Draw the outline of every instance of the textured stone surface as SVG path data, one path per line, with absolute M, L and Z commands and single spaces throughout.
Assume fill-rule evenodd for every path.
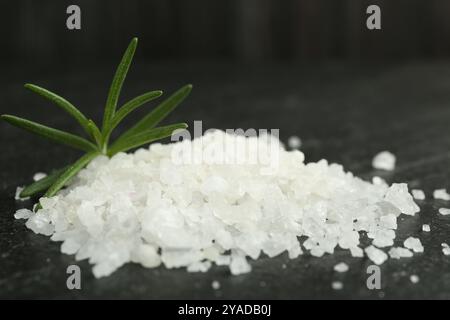
M 172 65 L 134 65 L 133 70 L 123 89 L 125 99 L 152 89 L 172 90 L 185 83 L 192 82 L 195 86 L 192 95 L 169 120 L 183 120 L 191 124 L 193 120 L 204 120 L 204 127 L 233 128 L 280 128 L 284 143 L 292 135 L 299 135 L 308 162 L 323 158 L 343 164 L 345 168 L 366 179 L 376 174 L 389 182 L 408 182 L 410 187 L 424 190 L 428 198 L 419 204 L 423 212 L 413 217 L 403 216 L 394 245 L 400 246 L 410 234 L 421 239 L 425 252 L 406 259 L 390 260 L 381 265 L 382 290 L 368 290 L 366 286 L 368 260 L 352 258 L 349 253 L 341 252 L 318 259 L 305 254 L 292 262 L 285 255 L 272 259 L 264 258 L 252 263 L 252 274 L 232 277 L 225 267 L 215 267 L 207 273 L 189 274 L 184 270 L 146 269 L 132 264 L 119 269 L 112 277 L 95 280 L 86 261 L 78 262 L 82 272 L 82 291 L 66 290 L 66 267 L 75 262 L 72 257 L 59 253 L 59 244 L 25 230 L 22 220 L 15 220 L 13 214 L 19 207 L 30 206 L 31 202 L 14 202 L 15 186 L 31 182 L 34 172 L 47 172 L 52 168 L 63 166 L 77 157 L 78 153 L 50 143 L 0 123 L 0 143 L 2 148 L 0 182 L 0 298 L 316 298 L 450 298 L 450 257 L 443 254 L 441 244 L 450 240 L 450 217 L 438 214 L 436 210 L 449 204 L 444 201 L 432 199 L 432 190 L 449 187 L 450 105 L 450 64 L 413 64 L 358 66 L 336 64 L 312 67 L 288 66 L 240 68 L 224 65 L 185 65 L 179 63 Z M 105 67 L 100 66 L 90 69 L 49 71 L 25 70 L 18 66 L 7 71 L 0 81 L 1 113 L 12 113 L 68 130 L 76 131 L 77 124 L 62 111 L 22 88 L 24 81 L 34 82 L 60 93 L 99 122 L 113 68 Z M 397 156 L 396 169 L 390 173 L 371 169 L 373 155 L 383 150 L 389 150 Z M 340 262 L 348 263 L 350 271 L 337 275 L 332 267 Z M 332 290 L 332 281 L 343 281 L 343 290 Z M 211 283 L 215 279 L 222 285 L 219 290 L 211 289 Z M 409 278 L 413 274 L 420 277 L 420 283 L 412 284 Z M 421 231 L 422 224 L 429 224 L 432 231 L 427 233 Z

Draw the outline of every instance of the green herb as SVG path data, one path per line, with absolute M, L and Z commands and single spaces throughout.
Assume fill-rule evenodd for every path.
M 129 69 L 137 44 L 137 38 L 133 38 L 124 54 L 115 74 L 107 97 L 101 130 L 92 120 L 88 118 L 70 102 L 58 95 L 48 90 L 32 84 L 24 84 L 26 88 L 48 99 L 71 115 L 81 126 L 87 135 L 87 139 L 76 135 L 33 122 L 25 119 L 10 115 L 2 115 L 1 118 L 11 124 L 57 142 L 85 151 L 86 153 L 73 164 L 53 172 L 45 178 L 33 183 L 22 190 L 19 197 L 28 197 L 46 191 L 44 197 L 50 197 L 56 194 L 68 181 L 97 156 L 102 154 L 110 157 L 119 152 L 123 152 L 169 136 L 177 129 L 184 129 L 188 126 L 184 122 L 161 127 L 155 127 L 188 96 L 192 88 L 191 84 L 184 86 L 169 97 L 111 144 L 109 144 L 111 133 L 124 118 L 133 111 L 144 104 L 158 98 L 162 95 L 162 91 L 151 91 L 143 94 L 131 100 L 117 110 L 117 105 L 124 80 Z

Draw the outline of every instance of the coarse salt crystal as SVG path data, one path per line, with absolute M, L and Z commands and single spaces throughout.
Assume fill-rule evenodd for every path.
M 43 178 L 47 177 L 47 174 L 46 173 L 38 172 L 33 175 L 33 180 L 36 181 L 42 180 Z
M 221 286 L 219 281 L 215 280 L 214 280 L 211 285 L 214 290 L 216 290 L 220 289 Z
M 395 155 L 388 151 L 382 151 L 375 156 L 372 161 L 372 166 L 376 169 L 380 169 L 389 171 L 394 170 L 395 166 L 396 159 Z
M 419 282 L 420 280 L 420 278 L 416 275 L 411 275 L 410 277 L 410 281 L 415 284 Z
M 426 232 L 430 232 L 431 228 L 430 230 L 430 225 L 428 224 L 423 224 L 422 227 L 422 231 Z
M 26 209 L 18 209 L 14 215 L 15 219 L 29 219 L 33 214 L 34 213 L 30 210 Z
M 434 199 L 436 199 L 448 201 L 450 200 L 450 194 L 447 193 L 446 189 L 442 188 L 443 189 L 438 189 L 434 190 L 433 195 Z
M 437 211 L 442 215 L 450 215 L 450 209 L 448 208 L 441 208 Z
M 441 246 L 442 246 L 442 250 L 443 254 L 447 256 L 450 255 L 450 248 L 448 244 L 446 243 L 442 243 Z
M 419 200 L 425 200 L 425 194 L 422 190 L 418 189 L 413 189 L 412 188 L 411 193 L 414 199 Z
M 20 193 L 24 190 L 24 187 L 17 186 L 19 187 L 16 188 L 15 195 L 15 200 L 20 201 L 25 201 L 27 200 L 31 198 L 29 197 L 20 197 Z
M 385 200 L 389 202 L 395 206 L 403 213 L 407 215 L 413 215 L 421 210 L 414 201 L 412 197 L 408 192 L 408 188 L 406 183 L 393 183 L 386 192 L 385 196 Z
M 337 290 L 342 290 L 343 288 L 343 283 L 339 281 L 333 281 L 331 285 L 332 287 L 332 289 Z
M 408 249 L 400 247 L 394 247 L 390 249 L 388 253 L 391 258 L 396 259 L 411 257 L 413 256 L 413 253 Z
M 334 266 L 334 269 L 335 271 L 340 273 L 347 272 L 349 269 L 348 265 L 345 263 L 342 262 Z
M 420 239 L 413 237 L 408 237 L 404 242 L 404 246 L 409 249 L 413 250 L 414 252 L 419 253 L 424 251 L 424 248 L 422 244 L 421 243 Z
M 366 248 L 365 251 L 369 259 L 373 261 L 375 264 L 380 265 L 386 261 L 388 257 L 386 253 L 379 249 L 373 246 L 370 246 Z

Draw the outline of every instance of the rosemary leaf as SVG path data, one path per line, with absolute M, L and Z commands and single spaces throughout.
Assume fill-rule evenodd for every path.
M 101 153 L 97 151 L 93 151 L 88 153 L 83 156 L 73 164 L 68 167 L 56 180 L 47 191 L 44 195 L 44 197 L 51 197 L 55 195 L 66 183 L 92 160 Z
M 100 149 L 102 142 L 102 135 L 99 129 L 94 122 L 90 119 L 88 121 L 88 126 L 90 133 L 91 136 L 97 144 L 97 145 Z
M 110 126 L 108 126 L 107 132 L 103 133 L 105 137 L 104 140 L 106 144 L 113 129 L 130 113 L 137 108 L 148 102 L 157 98 L 162 95 L 162 91 L 152 91 L 141 95 L 131 100 L 123 105 L 117 112 L 113 118 Z
M 68 167 L 65 167 L 61 169 L 55 170 L 50 174 L 44 178 L 37 181 L 25 187 L 22 191 L 19 196 L 23 198 L 35 195 L 36 194 L 44 191 L 50 187 L 57 179 Z
M 189 94 L 193 86 L 189 84 L 184 86 L 173 94 L 152 111 L 148 114 L 135 125 L 124 133 L 119 139 L 125 139 L 129 137 L 139 133 L 155 127 L 160 122 L 182 102 Z
M 162 139 L 171 135 L 175 130 L 179 129 L 183 129 L 187 128 L 187 124 L 182 123 L 175 124 L 156 128 L 145 131 L 124 139 L 119 140 L 112 145 L 108 150 L 108 155 L 111 156 L 119 152 L 127 151 L 127 150 L 138 147 L 156 140 Z
M 125 52 L 115 74 L 109 91 L 105 108 L 102 129 L 103 132 L 105 132 L 111 121 L 114 116 L 118 101 L 122 86 L 124 81 L 133 57 L 137 44 L 137 38 L 133 38 Z
M 13 125 L 29 131 L 36 134 L 57 142 L 68 145 L 72 147 L 86 151 L 96 150 L 97 148 L 94 144 L 78 136 L 59 130 L 42 125 L 25 119 L 10 115 L 1 115 L 2 119 Z
M 78 121 L 85 131 L 89 134 L 88 121 L 81 111 L 77 109 L 74 105 L 62 97 L 46 89 L 33 84 L 25 84 L 24 87 L 48 99 L 63 109 Z

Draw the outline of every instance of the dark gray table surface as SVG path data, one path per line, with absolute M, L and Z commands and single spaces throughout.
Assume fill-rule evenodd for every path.
M 62 166 L 77 158 L 78 152 L 51 143 L 0 122 L 1 159 L 0 187 L 0 298 L 163 298 L 196 299 L 221 298 L 240 299 L 359 298 L 363 299 L 426 298 L 450 298 L 450 257 L 441 253 L 441 242 L 450 241 L 450 216 L 445 217 L 437 213 L 438 208 L 450 205 L 446 202 L 431 200 L 433 189 L 449 187 L 450 105 L 450 63 L 432 63 L 420 62 L 362 65 L 335 63 L 314 66 L 280 65 L 247 67 L 221 63 L 176 63 L 134 64 L 123 89 L 123 100 L 152 89 L 172 90 L 190 81 L 195 86 L 191 96 L 166 122 L 202 120 L 205 127 L 228 128 L 280 128 L 283 142 L 294 133 L 302 138 L 307 161 L 316 161 L 322 158 L 343 164 L 345 168 L 366 179 L 378 174 L 390 182 L 408 182 L 410 186 L 424 189 L 428 199 L 420 204 L 421 212 L 413 217 L 401 217 L 396 242 L 399 246 L 408 235 L 419 236 L 425 247 L 425 252 L 408 259 L 390 260 L 381 266 L 382 290 L 368 290 L 366 286 L 366 267 L 372 263 L 365 258 L 352 258 L 346 251 L 336 250 L 335 254 L 317 258 L 306 254 L 292 261 L 285 254 L 272 259 L 264 257 L 252 262 L 253 271 L 249 274 L 232 277 L 226 267 L 214 267 L 207 273 L 188 273 L 184 270 L 146 269 L 129 263 L 107 278 L 95 279 L 87 261 L 75 262 L 73 257 L 59 253 L 59 245 L 25 228 L 23 220 L 13 220 L 15 209 L 31 206 L 32 202 L 15 202 L 14 195 L 16 186 L 27 184 L 34 173 Z M 44 69 L 8 66 L 0 80 L 0 113 L 11 113 L 79 133 L 78 125 L 65 113 L 41 98 L 23 89 L 23 82 L 33 82 L 60 93 L 99 122 L 115 62 L 88 67 L 75 68 L 71 67 Z M 389 174 L 371 169 L 371 158 L 385 148 L 398 156 L 397 169 Z M 82 289 L 71 291 L 66 288 L 66 267 L 77 262 L 82 271 Z M 350 265 L 350 270 L 343 274 L 334 273 L 333 266 L 342 261 Z M 344 283 L 343 291 L 334 291 L 330 285 L 335 279 Z M 119 130 L 132 123 L 145 110 L 138 110 Z M 431 234 L 420 231 L 423 222 L 431 225 Z M 221 281 L 221 289 L 216 291 L 210 287 L 213 280 Z M 418 274 L 420 282 L 413 285 L 408 278 L 412 274 Z

